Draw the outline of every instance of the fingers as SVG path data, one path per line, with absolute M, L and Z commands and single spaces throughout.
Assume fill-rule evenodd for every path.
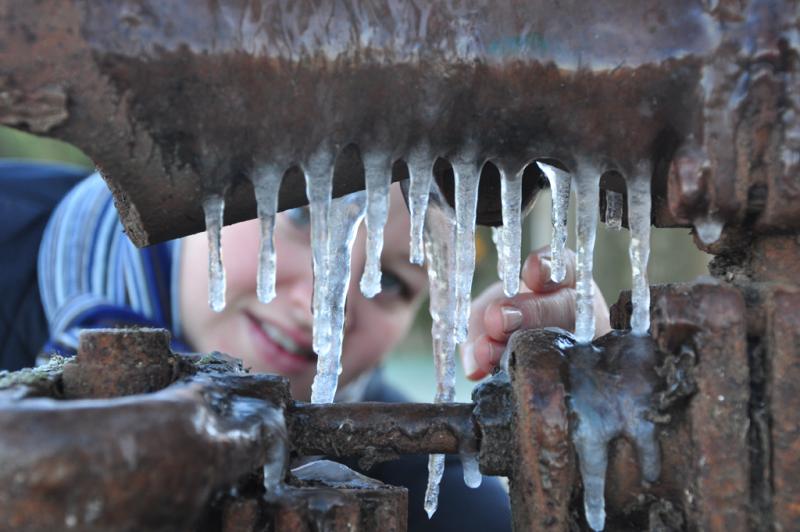
M 495 341 L 484 334 L 479 336 L 474 340 L 466 343 L 462 346 L 461 355 L 465 374 L 469 380 L 479 380 L 490 374 L 494 367 L 499 364 L 506 345 Z
M 551 280 L 552 259 L 549 246 L 547 246 L 533 252 L 528 255 L 523 265 L 521 277 L 525 285 L 531 290 L 538 293 L 552 292 L 565 287 L 575 287 L 575 253 L 566 247 L 562 255 L 565 267 L 565 277 L 562 281 L 557 283 Z
M 492 302 L 486 309 L 484 313 L 484 330 L 487 336 L 495 341 L 504 343 L 514 331 L 521 329 L 548 327 L 558 327 L 568 330 L 573 330 L 575 319 L 575 290 L 571 288 L 566 288 L 555 292 L 537 294 L 533 292 L 519 294 L 513 298 Z
M 502 282 L 496 282 L 483 291 L 472 303 L 469 321 L 469 328 L 468 339 L 472 340 L 485 333 L 484 320 L 484 314 L 487 308 L 496 301 L 501 301 L 506 299 L 504 294 Z M 520 289 L 528 292 L 528 290 L 521 286 Z
M 504 298 L 502 283 L 495 283 L 474 300 L 471 311 L 468 341 L 460 346 L 464 371 L 469 379 L 478 380 L 489 374 L 499 363 L 510 335 L 517 330 L 548 327 L 557 327 L 567 330 L 574 330 L 576 306 L 575 279 L 575 253 L 568 249 L 564 249 L 565 277 L 559 284 L 550 280 L 551 264 L 549 246 L 533 252 L 526 258 L 521 275 L 523 282 L 519 294 L 511 298 Z M 595 284 L 594 310 L 597 337 L 610 331 L 609 311 L 602 294 Z
M 500 362 L 509 336 L 516 331 L 530 328 L 557 327 L 567 330 L 574 330 L 576 294 L 572 287 L 555 292 L 546 294 L 527 293 L 518 295 L 510 299 L 496 299 L 489 303 L 484 313 L 484 323 L 479 333 L 471 331 L 470 340 L 461 346 L 462 362 L 466 376 L 472 380 L 478 380 L 490 374 Z M 601 292 L 595 284 L 594 308 L 596 337 L 604 335 L 611 331 L 608 308 Z

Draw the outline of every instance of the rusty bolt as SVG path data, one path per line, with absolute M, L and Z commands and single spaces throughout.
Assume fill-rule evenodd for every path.
M 175 364 L 175 358 L 169 349 L 170 335 L 167 330 L 160 329 L 140 328 L 142 329 L 95 329 L 82 331 L 78 351 L 75 363 L 67 365 L 64 370 L 64 390 L 67 398 L 105 398 L 157 391 L 169 385 L 173 379 Z

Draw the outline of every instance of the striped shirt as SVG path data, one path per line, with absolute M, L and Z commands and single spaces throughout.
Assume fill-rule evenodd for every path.
M 74 354 L 78 344 L 80 329 L 137 325 L 170 329 L 173 337 L 173 349 L 180 351 L 188 350 L 182 340 L 178 303 L 180 240 L 175 240 L 141 249 L 136 248 L 126 236 L 108 188 L 98 173 L 94 173 L 77 185 L 60 203 L 50 218 L 41 242 L 38 258 L 38 277 L 41 300 L 48 323 L 50 339 L 43 353 Z

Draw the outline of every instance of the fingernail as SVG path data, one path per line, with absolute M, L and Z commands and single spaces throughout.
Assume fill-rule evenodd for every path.
M 510 333 L 516 330 L 521 326 L 523 317 L 520 310 L 511 306 L 501 306 L 501 314 L 504 333 Z
M 540 274 L 543 279 L 545 283 L 551 280 L 551 261 L 549 257 L 545 256 L 539 256 L 540 268 Z
M 557 287 L 561 285 L 561 283 L 553 279 L 552 265 L 551 261 L 551 257 L 547 256 L 541 256 L 540 259 L 540 270 L 542 273 L 543 281 L 542 285 L 546 288 L 553 288 Z
M 478 368 L 477 363 L 474 356 L 474 347 L 472 343 L 467 343 L 462 346 L 462 359 L 464 368 L 464 372 L 467 377 L 472 376 L 476 372 Z

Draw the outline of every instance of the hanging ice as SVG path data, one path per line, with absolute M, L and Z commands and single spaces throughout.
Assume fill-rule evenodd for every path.
M 697 217 L 694 221 L 694 225 L 696 233 L 702 243 L 708 245 L 712 244 L 720 238 L 724 225 L 724 221 L 717 215 L 709 213 L 704 216 Z
M 606 199 L 605 222 L 608 228 L 616 230 L 620 230 L 622 226 L 623 208 L 623 194 L 607 189 L 605 195 Z
M 275 280 L 276 258 L 274 243 L 274 232 L 275 216 L 278 205 L 278 194 L 283 174 L 283 170 L 279 166 L 269 165 L 261 168 L 253 175 L 252 179 L 257 205 L 257 210 L 260 226 L 259 265 L 257 275 L 257 298 L 263 303 L 267 303 L 275 297 Z
M 571 386 L 569 404 L 576 421 L 572 437 L 578 455 L 580 471 L 584 488 L 584 509 L 587 522 L 593 530 L 603 530 L 605 523 L 605 506 L 604 495 L 609 443 L 620 435 L 624 435 L 635 445 L 644 480 L 654 482 L 660 474 L 660 455 L 655 426 L 648 418 L 652 403 L 653 383 L 646 377 L 651 374 L 652 361 L 645 363 L 637 357 L 644 351 L 637 350 L 635 342 L 631 342 L 616 358 L 595 346 L 578 346 L 567 355 L 570 361 L 570 380 Z M 631 341 L 624 338 L 624 333 L 617 333 L 622 342 Z
M 482 476 L 479 469 L 478 452 L 461 452 L 460 455 L 462 466 L 464 481 L 467 486 L 474 489 L 479 487 L 482 482 Z
M 406 160 L 410 178 L 410 186 L 408 190 L 408 199 L 411 222 L 410 237 L 410 262 L 419 265 L 423 265 L 423 229 L 433 176 L 433 163 L 428 144 L 424 143 L 413 148 Z
M 360 283 L 361 292 L 368 298 L 374 297 L 381 291 L 381 272 L 380 261 L 383 244 L 383 237 L 384 227 L 388 217 L 389 205 L 389 188 L 391 180 L 391 161 L 387 153 L 379 153 L 367 152 L 364 157 L 364 165 L 367 199 L 366 226 L 367 230 L 366 259 L 364 271 Z
M 501 245 L 503 229 L 501 225 L 500 227 L 491 227 L 491 235 L 492 241 L 495 246 L 496 251 L 497 255 L 497 270 L 498 276 L 502 282 L 504 274 L 504 267 L 501 250 Z
M 268 428 L 275 438 L 267 456 L 267 461 L 263 468 L 265 493 L 268 498 L 274 497 L 282 492 L 284 478 L 289 461 L 289 454 L 288 435 L 282 408 L 272 408 L 263 413 L 264 426 Z
M 633 306 L 631 321 L 632 333 L 639 335 L 647 335 L 650 325 L 650 295 L 647 272 L 650 249 L 651 215 L 651 173 L 649 161 L 638 164 L 636 173 L 628 182 L 628 218 L 630 233 L 629 255 L 632 272 L 632 293 L 631 297 Z
M 224 208 L 224 196 L 219 194 L 212 194 L 204 199 L 203 206 L 209 249 L 209 275 L 208 298 L 211 309 L 220 313 L 225 307 L 225 273 L 222 260 L 221 239 L 221 232 L 223 224 Z
M 330 208 L 332 191 L 332 181 L 334 166 L 334 158 L 332 152 L 325 148 L 321 148 L 312 155 L 304 168 L 306 183 L 306 194 L 309 201 L 311 234 L 312 263 L 314 278 L 313 285 L 312 308 L 314 322 L 313 327 L 313 350 L 317 353 L 329 350 L 330 337 L 330 311 L 325 306 L 327 298 L 327 277 L 328 212 Z
M 514 174 L 506 172 L 503 168 L 499 166 L 501 177 L 501 200 L 503 223 L 501 234 L 501 245 L 499 251 L 504 291 L 506 297 L 512 297 L 518 293 L 519 289 L 521 242 L 521 220 L 522 170 Z
M 456 311 L 455 326 L 456 342 L 466 340 L 471 301 L 471 290 L 475 265 L 475 228 L 480 170 L 473 152 L 468 151 L 454 158 L 451 162 L 453 169 L 455 181 L 456 251 L 456 263 L 454 276 L 456 288 Z
M 321 320 L 327 320 L 328 337 L 321 350 L 317 351 L 317 370 L 312 386 L 311 401 L 315 403 L 333 403 L 341 370 L 341 357 L 344 326 L 346 297 L 349 285 L 351 266 L 351 254 L 358 227 L 365 215 L 366 191 L 359 191 L 333 200 L 330 205 L 328 216 L 328 233 L 325 245 L 327 252 L 324 262 L 327 266 L 323 291 L 325 298 L 321 303 L 324 313 L 314 317 L 314 329 L 321 325 Z
M 430 290 L 430 301 L 429 308 L 432 319 L 432 335 L 436 385 L 435 402 L 451 402 L 455 395 L 455 352 L 456 346 L 454 325 L 456 317 L 456 286 L 451 277 L 456 263 L 455 236 L 456 230 L 454 213 L 440 193 L 437 186 L 433 182 L 424 227 L 424 243 Z M 424 506 L 430 518 L 435 512 L 438 504 L 439 485 L 444 469 L 444 455 L 430 455 L 428 468 L 429 474 Z
M 551 219 L 553 227 L 551 246 L 551 281 L 560 282 L 564 280 L 566 273 L 566 267 L 564 259 L 564 249 L 566 245 L 571 176 L 566 172 L 545 163 L 537 162 L 538 166 L 546 176 L 550 185 L 552 201 Z
M 599 186 L 600 173 L 595 166 L 584 164 L 579 167 L 572 183 L 576 190 L 577 208 L 577 222 L 576 226 L 577 246 L 576 273 L 576 310 L 575 333 L 576 340 L 580 343 L 588 343 L 593 340 L 595 329 L 595 322 L 593 308 L 594 301 L 593 266 L 593 257 L 598 214 Z
M 444 471 L 445 465 L 445 454 L 433 454 L 429 456 L 428 469 L 428 479 L 424 503 L 424 508 L 429 518 L 432 518 L 438 507 L 438 499 L 440 490 L 440 486 Z

